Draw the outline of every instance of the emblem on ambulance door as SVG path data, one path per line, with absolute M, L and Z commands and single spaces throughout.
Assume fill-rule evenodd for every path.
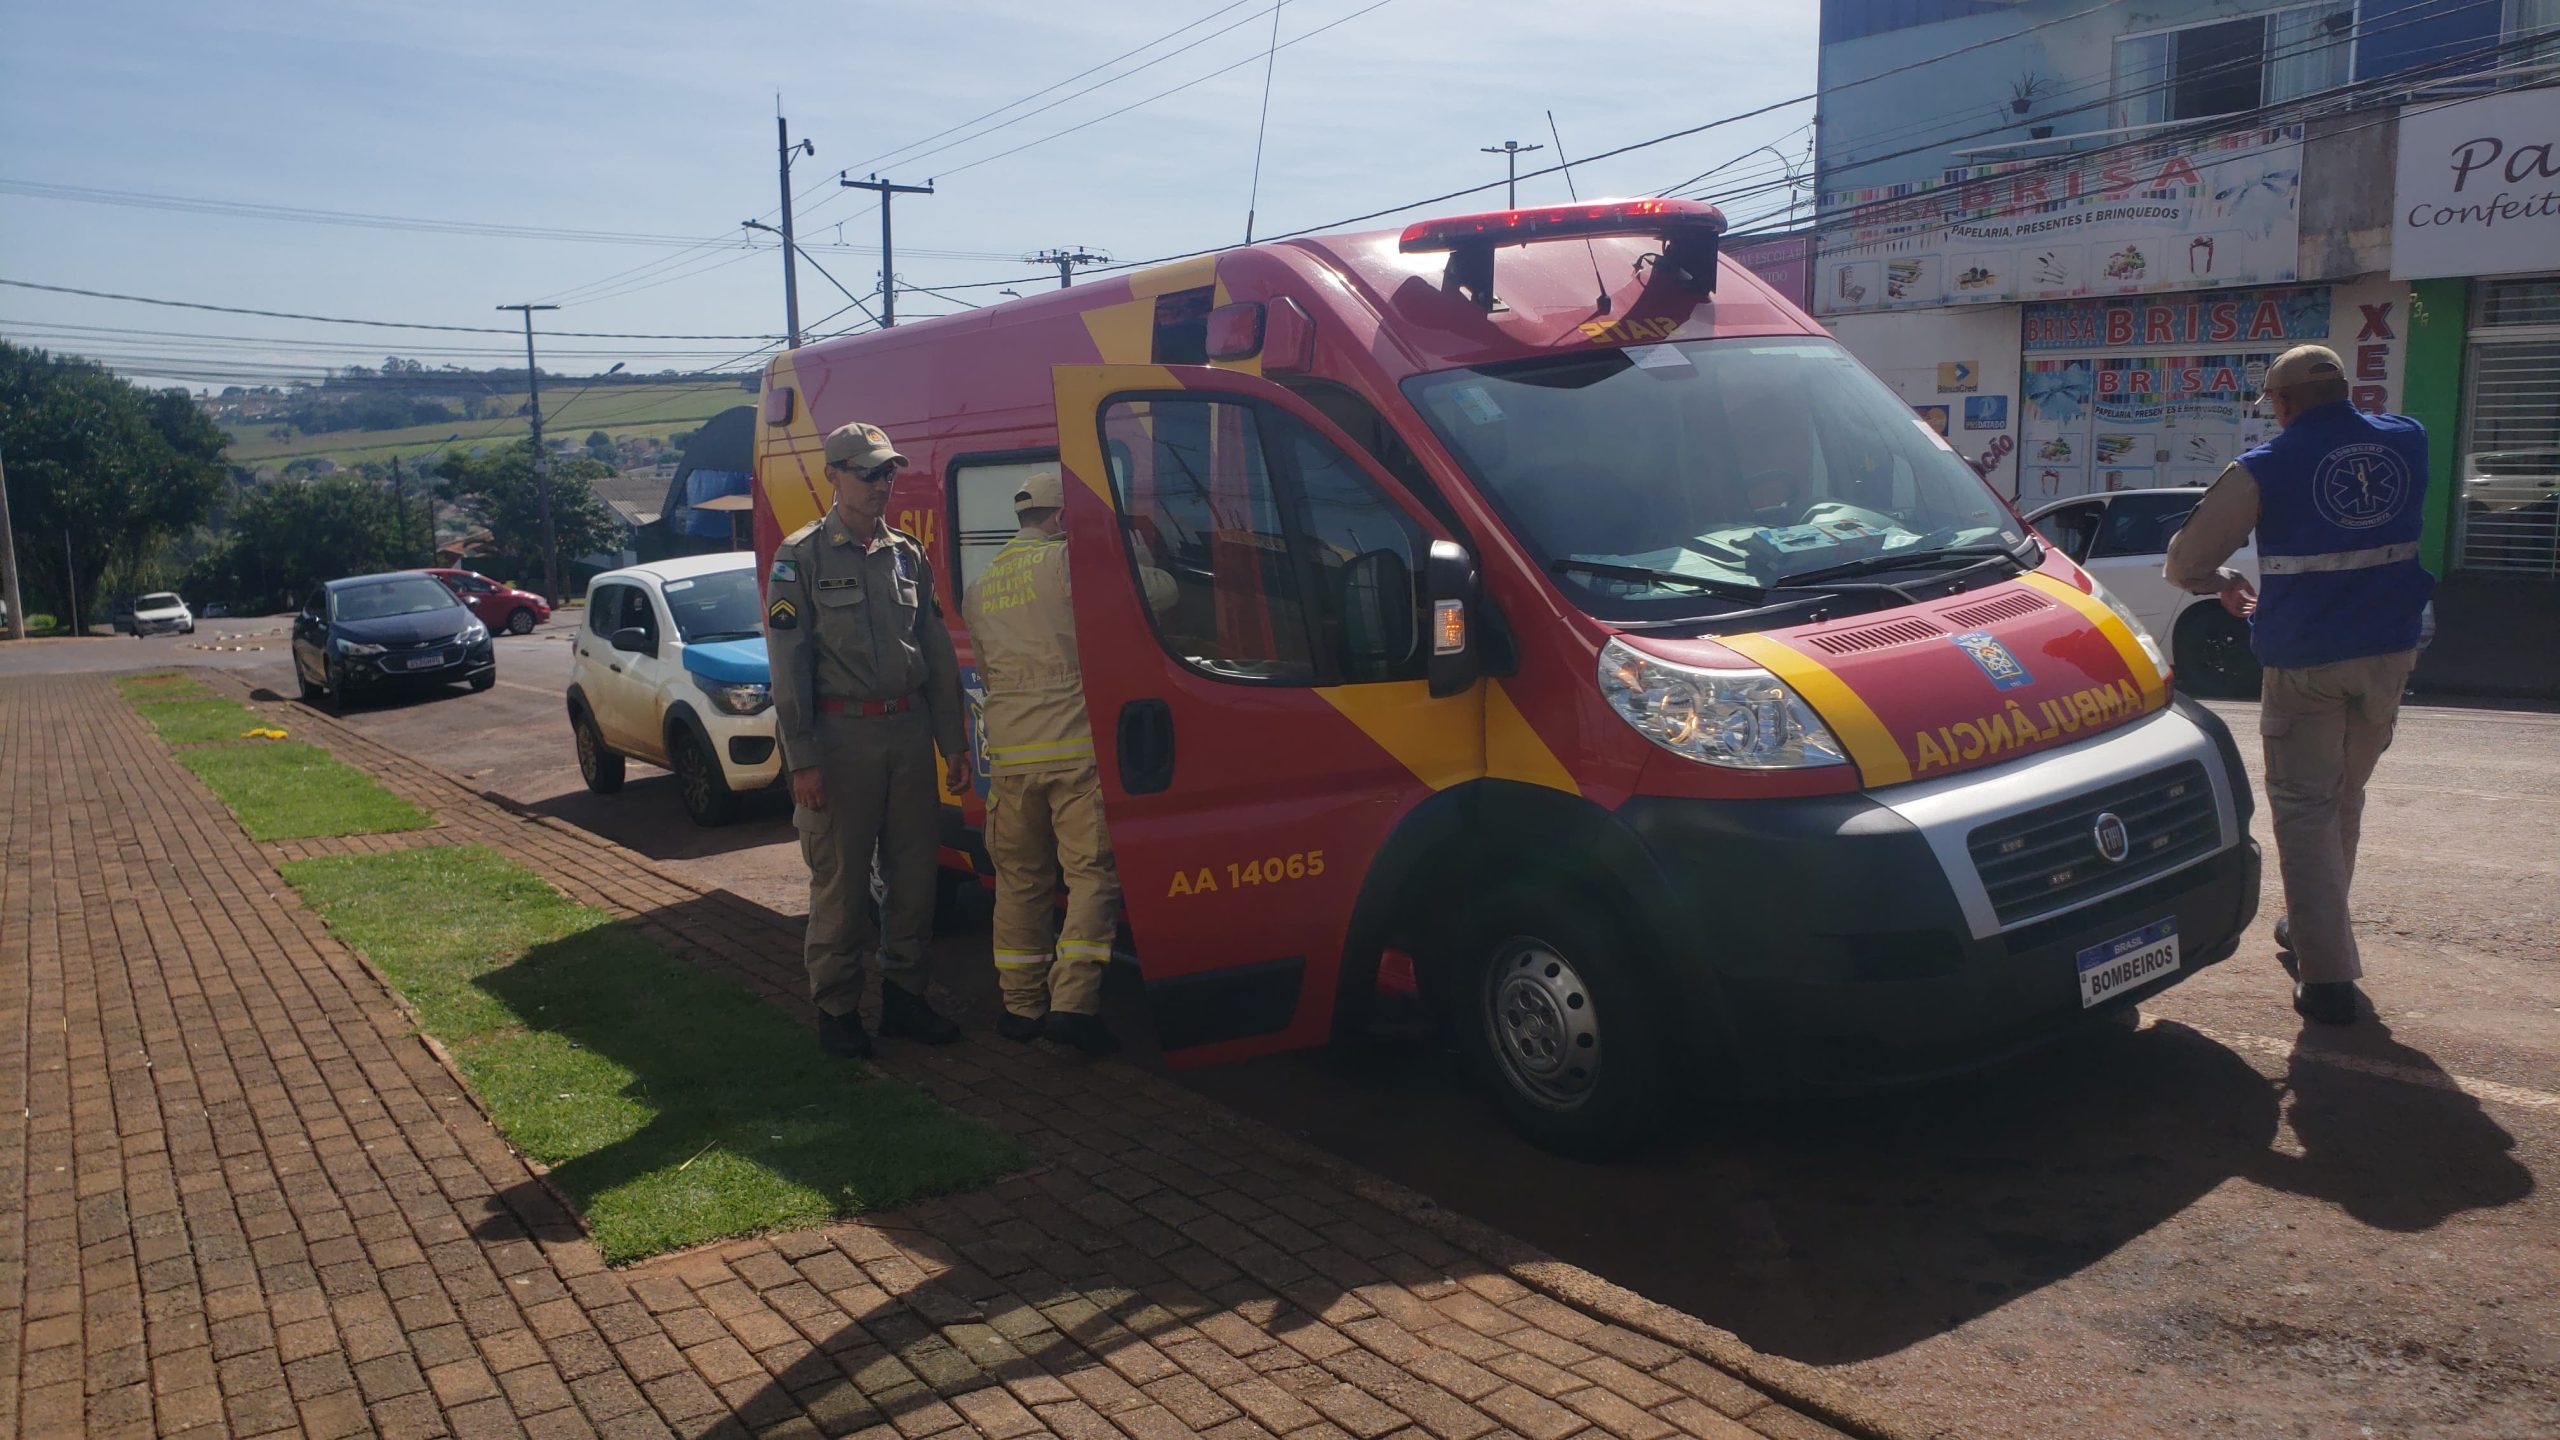
M 1978 666 L 1997 689 L 2004 691 L 2031 684 L 2032 676 L 2005 644 L 1987 631 L 1972 631 L 1949 637 Z
M 2093 829 L 2093 839 L 2100 857 L 2112 863 L 2121 863 L 2130 855 L 2130 838 L 2125 822 L 2113 812 L 2102 812 L 2096 818 Z

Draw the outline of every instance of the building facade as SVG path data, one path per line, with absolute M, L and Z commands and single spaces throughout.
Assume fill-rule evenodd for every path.
M 2267 362 L 2291 344 L 2322 342 L 2349 361 L 2358 406 L 2416 414 L 2434 437 L 2426 560 L 2440 575 L 2537 584 L 2529 607 L 2560 616 L 2560 104 L 2560 0 L 2146 0 L 2095 8 L 2083 0 L 1823 0 L 1816 217 L 1808 276 L 1813 313 L 2024 507 L 2088 491 L 2204 483 L 2264 433 L 2249 405 Z

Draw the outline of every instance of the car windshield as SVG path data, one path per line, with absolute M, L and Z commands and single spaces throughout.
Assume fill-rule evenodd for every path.
M 160 610 L 181 608 L 183 603 L 178 595 L 171 593 L 161 592 L 143 595 L 136 603 L 136 607 L 141 610 Z
M 395 578 L 342 588 L 334 592 L 335 618 L 341 621 L 369 621 L 458 608 L 458 602 L 449 590 L 425 576 Z
M 1832 341 L 1808 336 L 1690 341 L 1590 352 L 1418 376 L 1405 384 L 1408 395 L 1522 541 L 1587 612 L 1615 619 L 1726 613 L 1786 599 L 1789 581 L 1883 576 L 1970 564 L 2035 563 L 2017 523 L 1991 490 L 1918 415 Z
M 664 582 L 663 593 L 682 639 L 686 644 L 752 638 L 760 633 L 760 599 L 754 571 L 749 567 Z

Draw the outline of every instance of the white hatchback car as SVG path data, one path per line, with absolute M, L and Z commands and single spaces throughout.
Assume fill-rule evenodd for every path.
M 2060 548 L 2128 606 L 2169 650 L 2180 686 L 2200 695 L 2253 698 L 2258 692 L 2261 670 L 2251 651 L 2248 624 L 2225 611 L 2215 596 L 2189 594 L 2169 584 L 2163 573 L 2167 546 L 2205 493 L 2204 487 L 2170 487 L 2089 495 L 2043 505 L 2024 516 L 2046 541 Z M 2225 563 L 2257 585 L 2259 576 L 2255 547 L 2246 544 Z
M 169 592 L 154 592 L 138 597 L 115 617 L 118 629 L 128 631 L 137 638 L 154 634 L 194 634 L 195 618 L 190 608 L 179 595 Z
M 781 775 L 753 552 L 731 552 L 669 560 L 602 573 L 589 586 L 585 620 L 574 636 L 567 706 L 582 777 L 590 790 L 608 794 L 622 786 L 626 756 L 664 767 L 677 776 L 685 809 L 697 825 L 719 825 L 734 816 L 739 794 L 772 786 Z

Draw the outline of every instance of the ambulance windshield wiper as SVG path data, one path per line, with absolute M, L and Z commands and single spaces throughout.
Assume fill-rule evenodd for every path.
M 1720 598 L 1753 603 L 1763 599 L 1769 594 L 1768 588 L 1749 582 L 1723 580 L 1663 569 L 1559 556 L 1548 563 L 1549 570 L 1556 573 L 1577 573 L 1609 578 L 1642 581 L 1691 589 Z
M 1960 567 L 1959 574 L 1988 566 L 2001 559 L 2025 569 L 2026 563 L 2010 546 L 1988 542 L 1956 546 L 1916 553 L 1908 551 L 1878 553 L 1838 564 L 1778 577 L 1782 585 L 1820 583 L 1829 580 L 1898 569 L 1932 566 L 1951 558 L 1986 557 Z

